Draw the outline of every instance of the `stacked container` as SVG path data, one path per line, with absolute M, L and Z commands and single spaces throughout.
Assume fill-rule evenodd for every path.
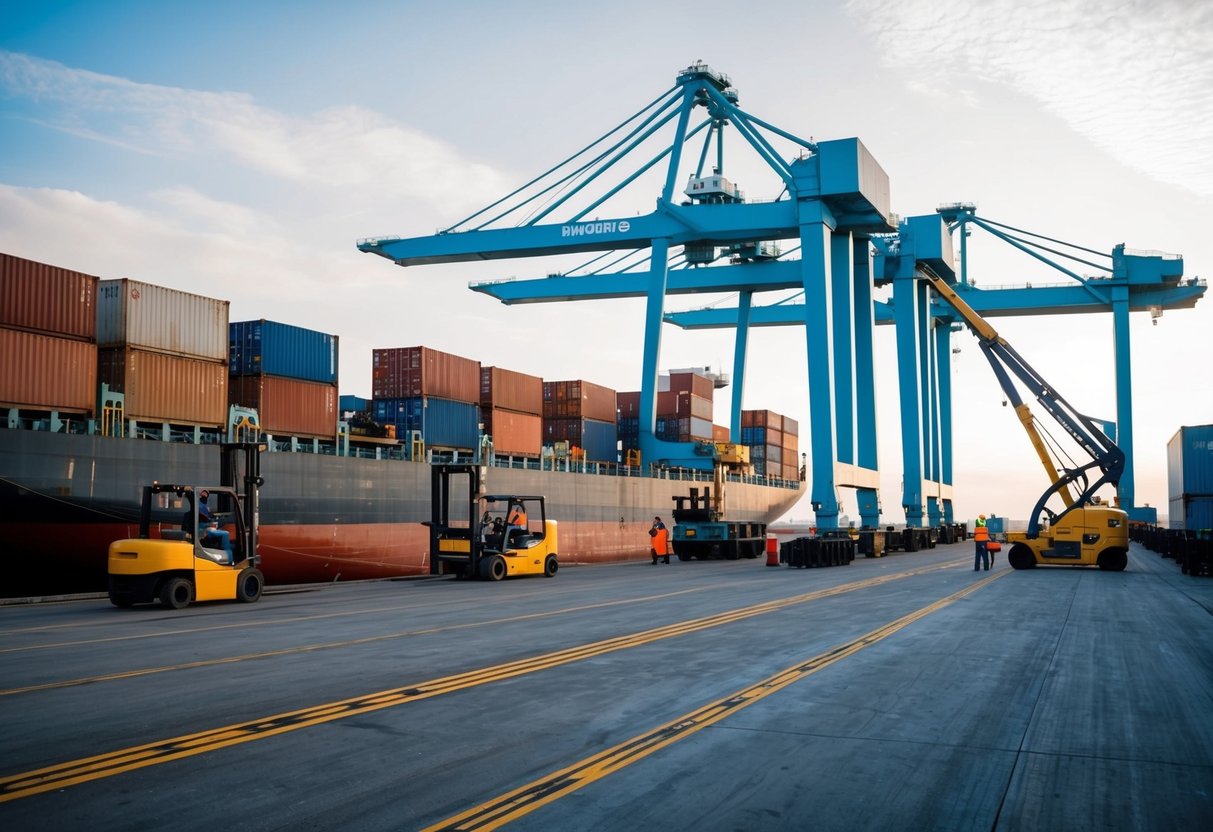
M 1213 528 L 1213 425 L 1181 427 L 1169 441 L 1167 447 L 1168 475 L 1168 523 L 1170 528 L 1191 531 Z
M 543 385 L 543 431 L 545 445 L 565 441 L 584 450 L 587 461 L 615 462 L 618 458 L 616 394 L 614 390 L 583 380 L 545 381 Z
M 440 449 L 471 450 L 478 446 L 480 431 L 479 407 L 481 380 L 479 362 L 426 347 L 386 348 L 373 350 L 372 378 L 373 392 L 372 415 L 376 421 L 395 427 L 398 439 L 407 440 L 413 431 L 418 431 L 427 447 Z
M 639 409 L 640 391 L 630 391 L 616 393 L 617 409 L 617 436 L 623 451 L 639 449 Z
M 124 396 L 126 420 L 218 427 L 226 422 L 228 402 L 228 302 L 128 279 L 100 280 L 97 307 L 98 380 Z
M 5 254 L 0 255 L 0 407 L 88 414 L 94 411 L 97 395 L 97 347 L 96 342 L 98 277 L 68 270 Z
M 228 328 L 230 374 L 229 403 L 258 410 L 260 429 L 269 435 L 327 439 L 335 438 L 338 418 L 338 336 L 267 320 L 233 322 Z
M 742 410 L 741 444 L 750 446 L 750 458 L 757 474 L 793 480 L 799 479 L 798 422 L 769 410 Z
M 497 367 L 481 367 L 480 402 L 484 433 L 492 437 L 495 454 L 514 456 L 539 457 L 543 442 L 543 382 L 541 378 Z
M 714 438 L 712 428 L 714 387 L 711 379 L 694 372 L 673 373 L 661 379 L 661 390 L 657 397 L 657 437 L 672 442 L 710 441 Z

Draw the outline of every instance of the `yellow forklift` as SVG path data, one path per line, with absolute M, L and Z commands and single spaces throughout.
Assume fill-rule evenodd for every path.
M 479 466 L 467 464 L 434 464 L 432 468 L 431 520 L 426 523 L 430 531 L 429 570 L 431 575 L 453 575 L 458 578 L 497 581 L 515 575 L 540 575 L 553 578 L 559 568 L 557 522 L 546 517 L 544 496 L 505 494 L 485 494 L 480 491 L 486 473 Z
M 221 485 L 212 486 L 154 483 L 143 488 L 139 537 L 111 542 L 108 554 L 109 600 L 120 608 L 158 600 L 166 607 L 180 610 L 194 601 L 233 600 L 249 603 L 259 600 L 264 586 L 257 549 L 258 491 L 263 482 L 259 472 L 259 455 L 263 446 L 253 443 L 223 443 Z M 199 512 L 206 496 L 217 498 L 216 526 L 209 529 Z M 236 486 L 238 478 L 243 486 L 243 493 Z

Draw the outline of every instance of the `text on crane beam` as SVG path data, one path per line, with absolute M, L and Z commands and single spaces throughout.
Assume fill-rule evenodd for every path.
M 562 225 L 561 230 L 561 237 L 569 237 L 585 236 L 609 233 L 627 233 L 630 229 L 630 222 L 626 220 L 618 221 L 600 221 L 568 225 Z

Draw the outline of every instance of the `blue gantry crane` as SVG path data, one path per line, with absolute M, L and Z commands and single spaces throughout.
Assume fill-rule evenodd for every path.
M 896 324 L 903 437 L 903 508 L 908 526 L 952 522 L 950 339 L 956 318 L 914 274 L 919 263 L 931 263 L 981 316 L 1112 310 L 1117 338 L 1117 396 L 1121 441 L 1131 460 L 1127 312 L 1192 306 L 1204 292 L 1203 283 L 1182 281 L 1182 259 L 1114 249 L 1107 277 L 1085 278 L 1051 261 L 1024 232 L 978 217 L 972 205 L 947 205 L 934 215 L 899 222 L 890 212 L 888 176 L 859 140 L 807 141 L 743 110 L 730 78 L 699 62 L 678 73 L 674 86 L 611 131 L 496 202 L 434 235 L 410 238 L 380 237 L 358 241 L 359 249 L 408 265 L 593 252 L 590 261 L 539 279 L 482 282 L 471 287 L 509 304 L 631 297 L 647 299 L 641 385 L 641 453 L 645 462 L 691 467 L 712 465 L 690 445 L 660 441 L 653 435 L 662 322 L 689 328 L 728 327 L 736 330 L 731 409 L 732 440 L 738 442 L 749 329 L 754 326 L 804 325 L 810 410 L 811 500 L 820 529 L 838 525 L 838 487 L 855 487 L 861 523 L 880 524 L 873 338 L 876 323 Z M 980 290 L 968 280 L 966 240 L 970 227 L 983 228 L 1058 268 L 1075 282 L 1073 286 Z M 751 202 L 726 174 L 725 135 L 731 126 L 783 188 L 774 201 Z M 737 292 L 736 307 L 666 313 L 667 294 Z M 639 214 L 627 197 L 642 182 L 661 188 L 653 210 Z M 791 290 L 798 294 L 769 305 L 753 305 L 754 294 Z M 1121 484 L 1121 499 L 1132 505 L 1132 463 Z M 960 278 L 955 271 L 951 232 L 960 237 Z M 877 301 L 875 287 L 892 283 L 892 301 Z M 702 134 L 697 162 L 686 150 Z M 797 244 L 781 251 L 782 240 Z

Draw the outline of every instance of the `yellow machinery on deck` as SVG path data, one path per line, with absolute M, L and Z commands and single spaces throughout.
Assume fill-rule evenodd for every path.
M 159 600 L 165 606 L 180 610 L 194 601 L 231 600 L 254 602 L 260 598 L 264 584 L 257 552 L 257 496 L 262 480 L 259 474 L 259 445 L 248 443 L 223 444 L 223 484 L 215 486 L 152 483 L 143 489 L 139 537 L 111 542 L 108 553 L 109 599 L 118 608 Z M 231 551 L 224 549 L 222 536 L 206 531 L 198 535 L 200 496 L 204 491 L 217 498 L 219 529 L 227 533 Z M 235 487 L 236 472 L 243 461 L 243 493 Z
M 544 496 L 482 493 L 481 488 L 486 476 L 480 466 L 464 464 L 434 464 L 432 468 L 432 493 L 431 506 L 429 570 L 431 574 L 497 581 L 516 575 L 535 575 L 554 576 L 558 569 L 558 544 L 557 521 L 546 518 Z M 510 523 L 515 505 L 523 509 L 526 520 L 517 525 Z

